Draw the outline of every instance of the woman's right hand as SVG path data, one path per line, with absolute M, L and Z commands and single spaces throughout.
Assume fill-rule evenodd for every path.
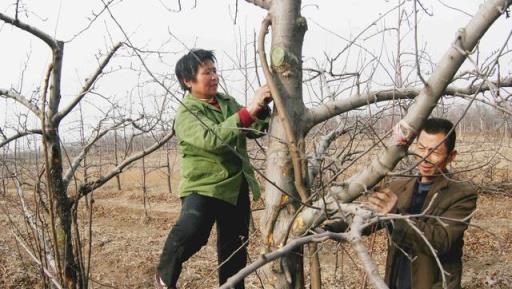
M 262 109 L 269 103 L 272 101 L 272 96 L 270 90 L 270 89 L 267 84 L 266 84 L 261 87 L 257 89 L 254 97 L 250 106 L 247 108 L 249 113 L 253 119 L 256 119 L 257 117 L 258 112 Z

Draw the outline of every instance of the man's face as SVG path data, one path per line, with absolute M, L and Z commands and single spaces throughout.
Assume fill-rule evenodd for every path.
M 453 160 L 456 154 L 455 150 L 448 152 L 446 144 L 444 142 L 445 134 L 443 133 L 430 134 L 424 131 L 422 131 L 419 136 L 415 145 L 415 152 L 419 157 L 419 159 L 424 159 L 417 165 L 421 176 L 421 182 L 428 182 L 433 180 L 435 176 L 436 176 L 446 169 L 447 165 Z
M 209 99 L 217 94 L 218 81 L 218 77 L 215 65 L 213 61 L 207 60 L 199 66 L 199 67 L 194 80 L 184 80 L 185 84 L 190 88 L 191 94 L 198 98 L 205 99 Z

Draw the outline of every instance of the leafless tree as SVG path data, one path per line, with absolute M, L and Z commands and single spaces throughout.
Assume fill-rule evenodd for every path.
M 368 192 L 386 176 L 411 173 L 414 162 L 403 158 L 410 155 L 408 148 L 423 123 L 432 112 L 442 111 L 446 101 L 465 98 L 461 110 L 467 111 L 455 115 L 461 129 L 474 123 L 461 117 L 477 102 L 487 105 L 508 116 L 510 122 L 510 92 L 504 88 L 512 86 L 512 78 L 501 76 L 499 67 L 500 57 L 508 53 L 508 38 L 500 45 L 500 49 L 484 60 L 480 60 L 477 45 L 486 31 L 512 4 L 510 0 L 494 0 L 485 2 L 466 27 L 460 29 L 441 60 L 435 64 L 417 39 L 418 16 L 430 13 L 418 0 L 411 2 L 397 1 L 397 6 L 385 13 L 354 37 L 346 40 L 347 44 L 333 55 L 325 54 L 325 59 L 304 59 L 302 49 L 308 23 L 302 15 L 302 0 L 245 0 L 269 12 L 253 45 L 258 46 L 259 62 L 254 61 L 255 75 L 260 83 L 258 71 L 261 67 L 274 95 L 275 105 L 267 144 L 257 148 L 266 155 L 265 173 L 258 170 L 265 187 L 265 208 L 259 224 L 264 252 L 261 258 L 225 283 L 225 288 L 261 267 L 265 288 L 304 288 L 304 252 L 311 257 L 311 288 L 318 289 L 322 285 L 319 265 L 317 244 L 329 239 L 351 244 L 364 266 L 370 281 L 376 288 L 386 288 L 366 247 L 361 242 L 361 231 L 381 218 L 410 218 L 406 216 L 379 216 L 352 202 Z M 161 75 L 155 74 L 142 56 L 146 51 L 136 48 L 110 9 L 109 3 L 104 2 L 105 6 L 101 13 L 109 14 L 125 37 L 124 44 L 115 45 L 100 63 L 99 68 L 87 81 L 78 95 L 68 106 L 60 108 L 60 78 L 64 43 L 14 17 L 0 14 L 0 19 L 43 40 L 52 49 L 53 61 L 47 72 L 44 85 L 33 98 L 23 96 L 20 89 L 0 89 L 0 96 L 16 101 L 39 119 L 40 126 L 32 130 L 25 125 L 11 136 L 4 135 L 0 142 L 1 147 L 30 134 L 42 135 L 45 168 L 37 172 L 42 175 L 47 174 L 46 181 L 39 189 L 41 203 L 47 204 L 52 231 L 49 237 L 39 239 L 52 243 L 41 247 L 50 248 L 46 258 L 32 258 L 40 267 L 48 283 L 67 288 L 88 288 L 89 261 L 78 250 L 81 246 L 72 225 L 79 200 L 121 173 L 127 166 L 151 153 L 172 137 L 172 131 L 164 135 L 152 135 L 151 130 L 161 124 L 143 113 L 140 118 L 123 118 L 120 111 L 110 123 L 106 117 L 93 129 L 91 137 L 69 163 L 68 171 L 64 173 L 63 145 L 59 133 L 60 123 L 86 96 L 94 91 L 94 83 L 105 70 L 113 55 L 122 51 L 138 59 L 151 80 L 179 102 Z M 89 167 L 83 160 L 112 130 L 117 140 L 117 128 L 124 132 L 121 158 L 109 172 L 78 183 L 74 191 L 68 188 L 80 166 Z M 360 38 L 380 38 L 383 47 L 387 33 L 396 33 L 395 55 L 374 54 L 359 43 Z M 317 226 L 328 218 L 339 218 L 348 216 L 351 221 L 351 230 L 341 234 L 320 231 Z M 247 45 L 240 45 L 240 54 L 233 61 L 244 77 L 244 91 L 250 88 Z M 397 25 L 376 31 L 369 31 L 379 20 L 392 12 L 398 15 Z M 390 85 L 375 84 L 379 68 L 389 75 Z M 138 153 L 132 151 L 149 136 L 154 140 L 154 144 Z M 413 35 L 412 48 L 407 50 L 402 40 L 405 34 Z M 266 53 L 265 38 L 270 26 L 272 30 L 268 60 Z M 458 72 L 465 60 L 471 62 L 471 70 Z M 480 114 L 478 125 L 484 128 L 486 119 Z M 14 180 L 19 182 L 18 169 L 14 169 Z M 357 58 L 357 65 L 349 65 L 351 58 Z M 170 168 L 167 156 L 167 173 L 170 180 Z M 143 161 L 143 178 L 147 172 Z M 178 0 L 179 13 L 184 13 Z M 23 186 L 17 185 L 21 196 Z M 61 231 L 66 238 L 58 238 Z M 20 237 L 19 244 L 27 244 Z
M 115 165 L 94 178 L 85 172 L 83 181 L 77 182 L 76 175 L 82 164 L 87 169 L 86 157 L 93 147 L 110 132 L 131 126 L 137 131 L 146 133 L 162 120 L 158 118 L 151 119 L 151 114 L 134 118 L 112 113 L 117 108 L 114 104 L 111 109 L 104 110 L 104 114 L 93 128 L 89 139 L 82 138 L 82 145 L 70 156 L 62 139 L 61 129 L 63 120 L 75 113 L 75 109 L 88 97 L 99 94 L 95 86 L 96 81 L 107 73 L 108 66 L 114 56 L 122 50 L 123 43 L 113 44 L 110 50 L 98 63 L 98 67 L 85 82 L 73 99 L 67 103 L 62 103 L 62 70 L 65 42 L 54 38 L 50 34 L 20 20 L 17 8 L 13 17 L 0 12 L 0 20 L 19 29 L 21 33 L 28 33 L 43 42 L 50 48 L 52 60 L 46 71 L 43 86 L 30 97 L 23 94 L 23 89 L 0 88 L 0 97 L 11 100 L 18 105 L 24 107 L 28 113 L 38 121 L 37 128 L 29 129 L 29 125 L 24 125 L 11 135 L 2 134 L 0 144 L 2 148 L 23 137 L 38 134 L 43 148 L 43 167 L 31 167 L 26 169 L 36 169 L 38 174 L 44 175 L 42 183 L 36 186 L 39 190 L 36 204 L 41 202 L 47 208 L 46 212 L 37 210 L 38 215 L 35 219 L 33 209 L 26 203 L 23 184 L 25 177 L 20 175 L 21 169 L 14 167 L 8 167 L 15 183 L 26 221 L 33 231 L 33 236 L 38 242 L 36 248 L 29 247 L 30 241 L 24 239 L 18 232 L 12 231 L 19 243 L 38 265 L 41 269 L 43 278 L 57 288 L 88 288 L 90 255 L 85 257 L 78 228 L 77 211 L 80 200 L 115 177 L 119 176 L 127 166 L 160 148 L 175 134 L 169 126 L 159 133 L 153 132 L 153 141 L 150 145 L 142 147 L 140 151 L 125 155 L 121 162 L 117 162 L 117 154 Z M 48 225 L 37 223 L 37 219 L 43 219 Z M 19 154 L 15 156 L 15 164 L 21 160 Z M 15 146 L 16 153 L 19 146 Z
M 276 108 L 271 128 L 267 156 L 266 176 L 268 180 L 265 195 L 265 213 L 260 221 L 266 252 L 271 252 L 286 245 L 287 241 L 302 236 L 321 222 L 333 212 L 339 211 L 339 203 L 350 202 L 369 191 L 384 177 L 390 174 L 399 161 L 408 154 L 409 145 L 442 96 L 459 89 L 450 86 L 459 68 L 466 59 L 472 60 L 471 53 L 480 39 L 497 18 L 502 15 L 512 3 L 508 1 L 486 1 L 465 28 L 460 29 L 456 38 L 431 73 L 429 79 L 423 78 L 419 59 L 424 58 L 416 46 L 414 67 L 417 78 L 421 80 L 419 88 L 400 88 L 403 83 L 401 65 L 396 74 L 400 86 L 385 90 L 363 92 L 359 89 L 361 81 L 356 73 L 355 94 L 308 108 L 304 105 L 303 90 L 302 44 L 307 25 L 301 14 L 301 1 L 248 1 L 269 11 L 262 24 L 258 50 L 265 75 L 270 85 Z M 307 135 L 314 126 L 333 117 L 370 104 L 397 99 L 414 98 L 414 102 L 405 109 L 400 121 L 396 124 L 384 149 L 372 162 L 338 186 L 332 186 L 332 182 L 322 183 L 319 190 L 312 191 L 306 184 L 306 161 L 305 140 Z M 300 253 L 283 256 L 278 263 L 266 267 L 264 275 L 269 288 L 303 288 L 302 258 Z M 491 89 L 488 84 L 504 83 L 506 79 L 489 80 L 496 63 L 496 59 L 483 71 L 475 64 L 476 77 L 474 81 L 473 95 Z M 271 66 L 267 65 L 264 43 L 268 26 L 272 26 L 272 42 L 270 50 Z M 373 285 L 379 288 L 386 288 L 379 279 L 371 278 Z M 333 75 L 331 66 L 330 74 L 339 78 L 348 76 L 344 74 Z M 419 13 L 414 0 L 414 16 Z M 339 55 L 329 61 L 333 65 Z M 283 191 L 288 192 L 290 199 L 283 195 Z M 319 75 L 328 73 L 320 70 Z M 355 45 L 355 40 L 348 45 Z M 418 22 L 413 23 L 415 29 Z

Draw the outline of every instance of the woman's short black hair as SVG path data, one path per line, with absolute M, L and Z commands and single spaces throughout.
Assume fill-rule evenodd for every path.
M 180 85 L 183 90 L 187 91 L 190 89 L 185 85 L 185 81 L 194 80 L 196 79 L 196 75 L 200 65 L 209 60 L 215 63 L 216 59 L 214 54 L 212 50 L 197 49 L 192 49 L 186 54 L 180 58 L 176 64 L 175 71 L 176 76 L 179 81 Z
M 452 122 L 446 119 L 442 118 L 437 118 L 433 117 L 426 120 L 425 125 L 424 123 L 423 129 L 426 133 L 431 134 L 443 133 L 446 137 L 444 142 L 447 148 L 448 153 L 452 151 L 455 147 L 456 138 L 456 134 L 455 129 L 453 129 L 454 126 Z

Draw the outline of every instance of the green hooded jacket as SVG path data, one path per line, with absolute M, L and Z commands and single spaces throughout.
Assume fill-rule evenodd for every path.
M 237 103 L 235 99 L 227 95 L 221 94 L 216 95 L 221 111 L 212 105 L 199 99 L 189 93 L 183 98 L 183 103 L 178 109 L 175 121 L 175 128 L 181 159 L 181 179 L 179 187 L 179 197 L 185 197 L 195 192 L 201 195 L 217 198 L 232 204 L 236 205 L 242 178 L 245 177 L 252 192 L 254 201 L 260 197 L 260 190 L 253 171 L 249 162 L 246 145 L 246 137 L 255 138 L 262 136 L 264 131 L 268 128 L 269 116 L 266 116 L 264 120 L 257 120 L 248 128 L 242 128 L 238 112 L 242 106 Z

